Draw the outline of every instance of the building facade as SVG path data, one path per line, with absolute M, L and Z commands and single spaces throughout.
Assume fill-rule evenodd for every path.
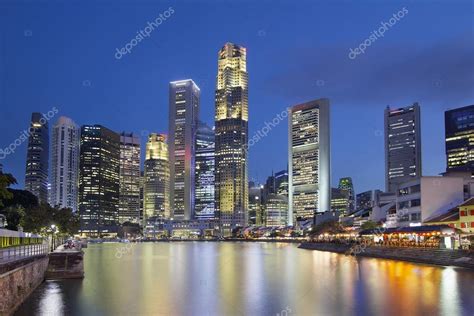
M 80 141 L 80 128 L 69 118 L 61 116 L 52 128 L 51 151 L 51 179 L 50 204 L 54 206 L 58 206 L 62 208 L 70 208 L 76 213 L 78 209 L 78 195 L 79 173 Z
M 386 108 L 384 114 L 385 138 L 385 159 L 386 181 L 386 192 L 396 192 L 400 184 L 420 177 L 422 174 L 421 149 L 421 127 L 420 108 L 417 102 L 412 105 L 407 107 L 395 109 Z
M 386 221 L 387 227 L 417 226 L 435 216 L 440 215 L 461 204 L 464 200 L 464 182 L 462 178 L 458 177 L 425 176 L 409 181 L 400 185 L 396 195 L 396 214 L 388 214 Z
M 166 135 L 153 133 L 149 135 L 149 137 L 146 146 L 146 158 L 144 164 L 144 211 L 143 218 L 145 222 L 151 217 L 155 217 L 159 219 L 167 219 L 171 218 L 170 205 L 170 174 L 168 148 L 166 141 Z
M 120 186 L 119 209 L 119 222 L 121 223 L 128 222 L 139 223 L 140 217 L 140 172 L 141 150 L 140 138 L 132 133 L 127 133 L 123 132 L 120 136 Z
M 445 112 L 445 128 L 446 150 L 446 157 L 447 161 L 446 172 L 458 172 L 458 171 L 474 173 L 474 105 L 473 105 L 451 110 Z
M 355 202 L 356 197 L 352 179 L 351 177 L 346 177 L 344 178 L 340 178 L 338 187 L 340 190 L 344 190 L 347 192 L 348 204 L 349 202 L 348 207 L 345 214 L 350 213 L 354 211 L 356 206 L 356 200 Z
M 233 228 L 245 226 L 247 222 L 248 200 L 248 83 L 248 76 L 246 66 L 246 48 L 227 42 L 218 54 L 218 68 L 215 99 L 215 137 L 216 141 L 215 158 L 216 175 L 215 184 L 216 211 L 221 223 L 222 230 L 225 235 L 229 235 Z
M 250 181 L 249 186 L 249 198 L 248 225 L 255 225 L 259 226 L 264 225 L 265 221 L 264 216 L 264 200 L 263 202 L 264 191 L 263 187 Z
M 211 219 L 215 218 L 215 135 L 213 130 L 203 122 L 199 122 L 196 139 L 195 176 L 195 211 L 194 209 L 195 218 L 199 220 L 204 219 Z
M 331 211 L 336 212 L 334 211 L 338 211 L 341 216 L 345 216 L 349 214 L 350 214 L 349 207 L 350 203 L 349 196 L 349 192 L 346 190 L 338 188 L 332 188 L 331 195 Z
M 83 125 L 81 129 L 79 186 L 79 210 L 81 227 L 80 231 L 83 235 L 94 236 L 113 235 L 117 233 L 118 227 L 119 196 L 120 182 L 120 135 L 101 125 Z
M 269 227 L 284 226 L 288 226 L 288 199 L 286 196 L 274 194 L 270 194 L 267 198 L 264 208 L 265 208 L 265 226 Z
M 200 88 L 190 79 L 172 82 L 171 81 L 169 89 L 169 137 L 168 141 L 169 151 L 170 179 L 170 206 L 173 218 L 180 220 L 189 220 L 194 218 L 195 178 L 195 163 L 196 135 L 198 127 L 198 120 L 200 97 Z
M 330 211 L 331 194 L 330 177 L 330 122 L 329 99 L 320 99 L 294 106 L 290 109 L 288 123 L 289 121 L 289 168 L 288 172 L 289 178 L 288 184 L 289 192 L 289 225 L 293 225 L 297 221 L 305 221 L 312 218 L 318 213 Z
M 48 203 L 48 183 L 49 161 L 49 132 L 48 121 L 41 113 L 33 112 L 31 118 L 28 142 L 25 178 L 25 189 L 33 194 L 37 197 L 39 202 Z

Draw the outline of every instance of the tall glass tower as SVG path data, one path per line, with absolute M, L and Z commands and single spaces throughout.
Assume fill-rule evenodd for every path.
M 31 121 L 29 131 L 29 135 L 27 153 L 25 179 L 25 189 L 33 194 L 37 197 L 39 202 L 48 203 L 48 171 L 49 159 L 49 134 L 48 121 L 43 117 L 41 113 L 33 112 L 31 117 Z
M 221 222 L 222 232 L 227 235 L 236 227 L 242 227 L 247 224 L 248 198 L 248 90 L 248 76 L 246 66 L 246 48 L 227 42 L 218 54 L 218 68 L 215 98 L 215 129 L 216 149 L 215 154 L 216 174 L 215 193 L 217 214 Z
M 412 105 L 407 107 L 395 109 L 386 108 L 384 113 L 385 137 L 385 152 L 386 174 L 386 192 L 396 192 L 399 185 L 413 179 L 418 178 L 422 175 L 421 148 L 421 129 L 420 108 L 417 102 Z
M 215 137 L 213 129 L 212 129 L 204 123 L 200 121 L 196 138 L 196 161 L 195 192 L 195 215 L 196 219 L 213 219 L 215 215 Z
M 75 212 L 77 211 L 78 203 L 79 160 L 80 148 L 80 128 L 69 118 L 62 116 L 58 120 L 52 129 L 51 174 L 51 184 L 50 205 L 67 208 L 71 208 Z
M 166 141 L 166 135 L 153 133 L 149 135 L 149 137 L 146 146 L 146 156 L 144 166 L 144 213 L 143 215 L 145 223 L 152 217 L 162 219 L 166 219 L 170 218 L 170 209 L 169 196 L 170 186 L 169 187 L 170 178 L 168 148 Z
M 94 236 L 113 235 L 117 234 L 118 224 L 119 195 L 120 147 L 120 135 L 100 125 L 84 125 L 81 129 L 81 135 L 79 191 L 79 208 L 81 223 L 81 234 Z
M 351 177 L 347 177 L 343 178 L 340 178 L 339 182 L 338 189 L 343 190 L 347 192 L 347 197 L 348 203 L 346 211 L 347 213 L 348 214 L 355 210 L 355 193 L 353 184 L 352 179 Z
M 138 223 L 140 218 L 140 159 L 141 155 L 140 138 L 132 133 L 128 133 L 122 132 L 120 136 L 120 187 L 119 210 L 119 220 L 122 224 L 127 221 Z
M 289 115 L 289 168 L 288 172 L 289 204 L 288 224 L 292 225 L 299 221 L 314 219 L 315 214 L 330 211 L 331 192 L 330 179 L 330 116 L 328 99 L 319 99 L 291 107 Z
M 446 147 L 447 166 L 445 171 L 461 171 L 474 173 L 474 105 L 468 106 L 451 110 L 445 112 L 445 125 Z
M 169 148 L 170 181 L 170 203 L 173 219 L 189 220 L 194 218 L 195 163 L 196 139 L 196 134 L 198 126 L 198 120 L 200 96 L 200 89 L 191 79 L 171 82 L 169 88 L 169 138 L 168 142 Z

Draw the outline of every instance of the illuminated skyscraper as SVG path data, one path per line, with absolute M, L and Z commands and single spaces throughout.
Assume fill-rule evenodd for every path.
M 120 136 L 120 187 L 119 210 L 119 220 L 121 224 L 127 221 L 138 223 L 140 216 L 140 159 L 141 155 L 140 138 L 132 134 L 128 134 L 123 132 Z
M 417 102 L 412 105 L 404 108 L 392 109 L 386 108 L 384 113 L 385 121 L 385 152 L 386 174 L 386 192 L 396 192 L 399 184 L 418 178 L 422 175 L 421 150 L 421 131 L 420 108 Z
M 76 212 L 78 207 L 78 194 L 79 172 L 80 138 L 80 128 L 69 118 L 62 116 L 58 120 L 52 129 L 52 139 L 51 144 L 52 148 L 51 155 L 51 184 L 50 205 L 69 208 Z
M 273 227 L 284 226 L 288 225 L 288 199 L 285 195 L 270 194 L 267 198 L 265 205 L 265 226 L 269 227 Z
M 81 222 L 81 226 L 80 230 L 82 234 L 96 236 L 111 234 L 117 233 L 118 224 L 120 169 L 120 135 L 100 125 L 85 125 L 81 127 L 79 194 L 79 210 Z
M 451 110 L 445 112 L 445 125 L 446 147 L 447 166 L 446 169 L 447 172 L 454 171 L 461 171 L 474 173 L 474 105 L 468 106 Z
M 196 157 L 195 161 L 196 165 L 195 190 L 195 215 L 196 219 L 212 219 L 215 215 L 215 136 L 214 131 L 204 123 L 200 122 L 199 125 L 196 138 Z
M 154 217 L 164 219 L 170 218 L 170 204 L 169 202 L 170 178 L 168 148 L 166 141 L 166 135 L 153 133 L 149 135 L 149 137 L 146 146 L 146 156 L 144 166 L 144 212 L 143 216 L 145 221 L 151 217 Z
M 29 134 L 27 153 L 25 179 L 25 189 L 33 194 L 38 198 L 39 202 L 48 203 L 48 175 L 49 153 L 49 134 L 48 121 L 43 117 L 41 113 L 32 112 Z
M 330 181 L 330 124 L 329 99 L 319 99 L 291 107 L 289 115 L 289 169 L 288 173 L 289 177 L 288 185 L 289 191 L 289 214 L 288 219 L 289 225 L 295 225 L 297 220 L 304 220 L 313 219 L 316 213 L 320 213 L 330 211 L 330 196 L 331 192 Z
M 198 116 L 200 97 L 200 92 L 199 87 L 190 79 L 172 82 L 171 81 L 169 89 L 169 138 L 168 142 L 169 148 L 170 181 L 170 203 L 173 219 L 189 220 L 194 218 L 195 162 L 196 133 L 198 126 Z
M 352 178 L 348 177 L 344 178 L 340 178 L 339 183 L 338 189 L 346 191 L 347 194 L 348 204 L 346 208 L 346 213 L 350 213 L 355 210 L 355 193 Z
M 215 99 L 215 103 L 216 167 L 216 181 L 215 188 L 216 210 L 221 222 L 222 229 L 224 234 L 230 234 L 232 228 L 245 226 L 247 222 L 248 200 L 248 173 L 247 169 L 248 161 L 247 145 L 248 141 L 248 76 L 246 68 L 246 48 L 227 42 L 218 54 L 218 69 Z

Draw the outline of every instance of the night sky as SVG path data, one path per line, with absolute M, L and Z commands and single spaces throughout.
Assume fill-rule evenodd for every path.
M 201 120 L 213 125 L 215 78 L 217 71 L 217 51 L 228 41 L 247 47 L 247 67 L 249 75 L 249 117 L 250 137 L 289 106 L 322 97 L 328 97 L 331 102 L 332 182 L 344 176 L 352 176 L 357 192 L 384 187 L 383 110 L 388 105 L 398 107 L 420 102 L 422 117 L 423 171 L 424 175 L 435 175 L 444 171 L 444 110 L 474 104 L 474 10 L 472 1 L 326 1 L 179 1 L 171 2 L 136 0 L 102 0 L 92 1 L 0 0 L 0 148 L 6 148 L 28 127 L 31 112 L 36 111 L 45 113 L 57 106 L 60 115 L 71 117 L 78 124 L 101 124 L 118 132 L 125 131 L 140 134 L 144 145 L 148 132 L 166 132 L 168 128 L 168 82 L 191 77 L 201 89 Z M 287 122 L 283 121 L 250 149 L 249 179 L 263 181 L 271 172 L 287 168 Z M 124 46 L 151 22 L 171 7 L 174 12 L 146 38 L 120 59 L 115 58 L 116 49 Z M 353 60 L 348 57 L 350 48 L 355 48 L 395 14 L 404 8 L 409 12 Z M 23 187 L 27 143 L 2 160 L 5 171 L 13 173 Z

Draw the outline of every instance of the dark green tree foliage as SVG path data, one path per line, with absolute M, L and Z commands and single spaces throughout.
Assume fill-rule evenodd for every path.
M 10 174 L 5 174 L 1 172 L 0 173 L 0 209 L 4 207 L 5 205 L 4 206 L 5 201 L 10 199 L 13 197 L 11 193 L 8 189 L 9 186 L 17 183 L 16 179 Z
M 17 230 L 19 225 L 22 226 L 24 231 L 36 233 L 46 233 L 52 224 L 56 226 L 60 235 L 67 236 L 77 233 L 80 225 L 79 215 L 74 213 L 71 209 L 67 208 L 52 207 L 46 203 L 38 203 L 37 197 L 25 190 L 10 189 L 9 186 L 16 183 L 16 180 L 9 174 L 0 173 L 0 214 L 5 215 L 7 222 L 6 229 Z

